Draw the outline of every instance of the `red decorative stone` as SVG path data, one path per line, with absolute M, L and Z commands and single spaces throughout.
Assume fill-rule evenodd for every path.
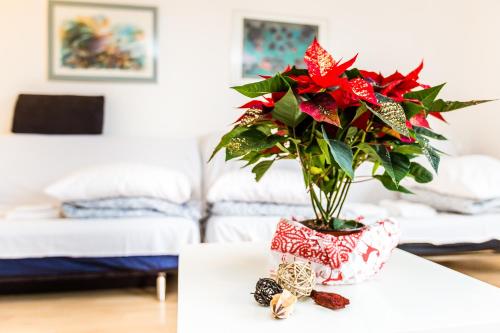
M 317 304 L 324 307 L 335 310 L 345 308 L 351 302 L 346 298 L 336 293 L 320 292 L 313 290 L 310 296 L 315 302 Z

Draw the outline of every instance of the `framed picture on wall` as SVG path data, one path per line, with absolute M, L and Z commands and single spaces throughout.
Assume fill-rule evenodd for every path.
M 144 81 L 155 82 L 157 69 L 157 12 L 155 7 L 149 7 L 109 4 L 57 1 L 49 1 L 49 52 L 48 59 L 49 79 L 60 80 L 133 81 Z
M 326 20 L 288 17 L 247 13 L 235 13 L 234 18 L 232 55 L 231 57 L 233 82 L 250 81 L 257 79 L 261 75 L 273 75 L 281 71 L 288 65 L 294 65 L 298 67 L 304 67 L 303 57 L 307 48 L 315 37 L 320 41 L 326 40 L 327 25 Z

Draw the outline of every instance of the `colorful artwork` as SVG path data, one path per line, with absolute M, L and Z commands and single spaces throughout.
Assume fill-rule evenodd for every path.
M 74 20 L 69 20 L 63 23 L 61 31 L 61 42 L 62 46 L 61 55 L 61 65 L 65 67 L 74 68 L 110 68 L 130 70 L 140 70 L 144 67 L 145 57 L 144 33 L 141 29 L 132 25 L 120 24 L 114 26 L 110 23 L 110 19 L 105 16 L 98 16 L 96 17 L 79 17 Z
M 278 22 L 245 18 L 243 22 L 243 46 L 242 77 L 247 78 L 257 77 L 260 75 L 272 75 L 283 70 L 288 65 L 293 65 L 304 68 L 303 57 L 307 48 L 319 32 L 319 26 L 306 24 Z
M 53 1 L 50 7 L 50 33 L 51 41 L 49 61 L 50 77 L 56 79 L 135 80 L 155 80 L 156 63 L 155 56 L 155 22 L 156 12 L 154 8 L 95 4 L 88 4 Z

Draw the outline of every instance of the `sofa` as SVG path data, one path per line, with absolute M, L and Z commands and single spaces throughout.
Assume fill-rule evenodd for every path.
M 200 242 L 199 220 L 181 216 L 163 216 L 155 217 L 83 219 L 65 218 L 49 214 L 40 218 L 25 216 L 21 218 L 6 218 L 7 214 L 0 221 L 0 281 L 19 282 L 19 286 L 14 283 L 9 289 L 26 289 L 27 285 L 23 281 L 54 278 L 61 280 L 81 275 L 98 277 L 115 273 L 127 273 L 134 272 L 153 273 L 170 271 L 177 269 L 180 246 Z M 57 207 L 60 202 L 44 193 L 46 187 L 68 173 L 91 166 L 119 163 L 137 163 L 154 165 L 181 173 L 189 180 L 191 191 L 191 200 L 200 202 L 201 166 L 197 140 L 193 139 L 179 140 L 136 138 L 125 138 L 84 135 L 45 135 L 11 134 L 0 136 L 0 154 L 3 158 L 0 164 L 0 172 L 3 176 L 0 188 L 0 201 L 3 211 L 11 212 L 13 207 L 20 207 L 29 213 L 29 207 L 50 206 Z

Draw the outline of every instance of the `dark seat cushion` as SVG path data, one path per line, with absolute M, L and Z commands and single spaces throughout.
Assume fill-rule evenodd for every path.
M 43 95 L 19 94 L 15 108 L 12 132 L 17 133 L 60 134 L 102 134 L 104 111 L 104 96 L 86 96 L 64 95 Z

